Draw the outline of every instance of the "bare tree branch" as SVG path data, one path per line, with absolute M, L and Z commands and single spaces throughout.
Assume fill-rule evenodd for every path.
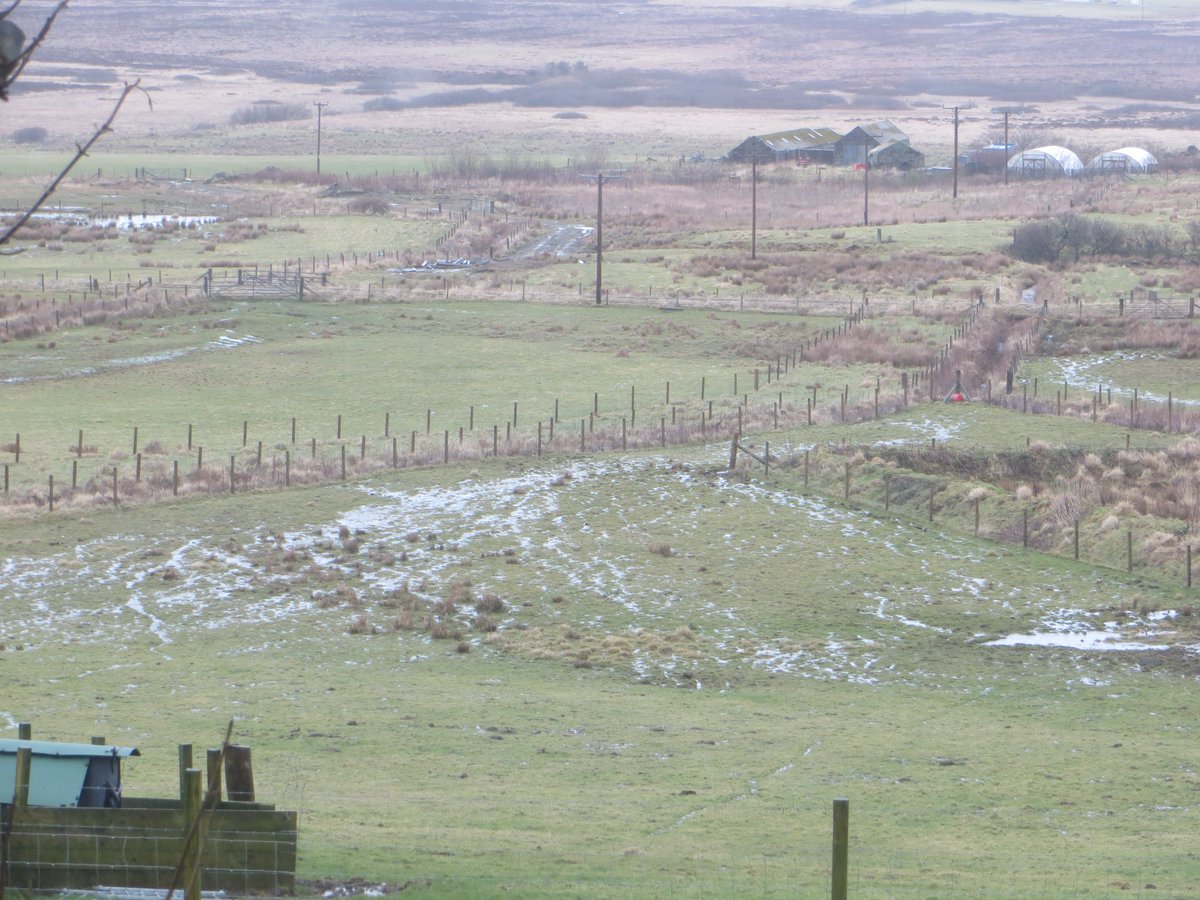
M 105 134 L 111 131 L 111 126 L 127 98 L 136 90 L 141 90 L 139 79 L 131 83 L 127 82 L 107 118 L 83 145 L 77 145 L 77 153 L 58 174 L 37 200 L 22 214 L 20 218 L 0 235 L 0 246 L 5 245 L 20 228 L 24 226 L 50 197 L 75 166 L 85 157 L 96 142 Z M 152 107 L 152 101 L 147 93 L 147 103 Z
M 15 56 L 0 58 L 0 100 L 8 100 L 7 91 L 20 76 L 34 52 L 43 42 L 51 30 L 58 15 L 67 7 L 69 0 L 60 0 L 45 21 L 37 35 Z M 15 0 L 9 8 L 0 13 L 0 22 L 6 22 L 8 15 L 20 5 L 21 0 Z M 9 31 L 23 41 L 24 36 L 20 29 L 9 23 Z

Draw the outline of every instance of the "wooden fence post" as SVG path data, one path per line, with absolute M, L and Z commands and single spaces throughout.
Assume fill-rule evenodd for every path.
M 31 775 L 32 753 L 31 748 L 26 747 L 18 749 L 17 754 L 14 786 L 15 786 L 13 799 L 16 807 L 22 808 L 28 806 Z M 26 736 L 23 740 L 30 740 Z
M 222 752 L 220 748 L 208 748 L 206 755 L 206 791 L 211 805 L 219 802 L 222 792 L 222 774 L 221 770 Z
M 228 800 L 254 802 L 256 797 L 253 774 L 251 748 L 246 746 L 230 745 L 225 750 L 225 778 Z
M 202 814 L 202 774 L 199 769 L 189 768 L 185 772 L 185 788 L 183 798 L 183 823 L 184 851 L 181 868 L 184 900 L 200 900 L 201 874 L 200 869 L 199 820 Z
M 193 748 L 191 744 L 178 744 L 178 766 L 180 799 L 181 805 L 186 802 L 187 790 L 187 780 L 186 773 L 192 767 L 193 757 Z
M 834 799 L 833 805 L 832 858 L 831 891 L 832 900 L 847 900 L 848 896 L 849 803 L 848 799 Z

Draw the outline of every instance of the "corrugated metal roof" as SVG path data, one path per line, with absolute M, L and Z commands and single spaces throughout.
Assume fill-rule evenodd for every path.
M 777 152 L 791 150 L 799 150 L 837 141 L 840 135 L 832 129 L 826 128 L 809 128 L 805 127 L 764 135 L 757 135 L 758 139 Z
M 63 757 L 110 757 L 115 756 L 121 758 L 140 755 L 138 748 L 77 743 L 8 739 L 0 739 L 0 754 L 16 754 L 17 750 L 26 747 L 30 748 L 34 756 Z
M 865 133 L 880 143 L 893 143 L 898 142 L 905 143 L 909 141 L 909 136 L 889 120 L 881 120 L 876 122 L 861 124 L 855 127 Z

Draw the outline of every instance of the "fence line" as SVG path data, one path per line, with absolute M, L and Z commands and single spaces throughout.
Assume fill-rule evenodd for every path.
M 971 454 L 931 445 L 924 449 L 846 445 L 787 450 L 784 454 L 755 460 L 766 469 L 792 472 L 803 491 L 889 516 L 902 513 L 944 528 L 948 519 L 952 528 L 984 540 L 1021 547 L 1115 571 L 1149 573 L 1158 579 L 1192 589 L 1194 544 L 1180 541 L 1173 545 L 1135 543 L 1133 529 L 1116 527 L 1107 530 L 1108 540 L 1080 533 L 1081 511 L 1066 519 L 1053 514 L 1054 497 L 1023 498 L 1016 492 L 990 491 L 984 496 L 949 492 L 964 480 L 943 474 L 958 462 L 971 459 Z M 866 461 L 873 457 L 890 457 L 905 469 L 898 471 Z M 1102 456 L 1121 454 L 1121 449 L 1080 449 L 1073 454 L 1097 453 Z M 931 461 L 927 472 L 914 463 L 922 455 Z M 1048 523 L 1058 529 L 1047 536 L 1043 527 Z M 1013 510 L 1006 514 L 991 511 L 998 507 Z M 983 522 L 981 515 L 985 510 L 990 520 Z M 741 462 L 743 469 L 758 468 Z M 1200 517 L 1199 508 L 1191 518 Z

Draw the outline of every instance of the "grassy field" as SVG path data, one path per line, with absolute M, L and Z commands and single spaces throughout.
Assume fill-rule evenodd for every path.
M 1171 592 L 1095 570 L 929 531 L 801 495 L 782 483 L 717 476 L 711 454 L 695 452 L 432 472 L 242 500 L 213 500 L 4 526 L 6 605 L 1 663 L 12 668 L 4 716 L 36 719 L 43 737 L 99 733 L 144 751 L 127 773 L 129 791 L 170 792 L 175 739 L 214 740 L 227 716 L 235 718 L 237 740 L 254 745 L 264 795 L 302 810 L 302 874 L 425 882 L 434 894 L 610 895 L 614 891 L 777 895 L 820 892 L 832 796 L 852 798 L 856 894 L 876 897 L 945 891 L 945 877 L 984 896 L 1093 896 L 1133 877 L 1185 896 L 1196 875 L 1188 860 L 1190 757 L 1190 654 L 1116 649 L 1162 627 L 1116 610 L 1171 604 Z M 460 603 L 457 641 L 394 628 L 388 597 L 401 583 L 433 603 L 466 579 L 475 598 L 492 592 L 505 602 L 494 633 L 476 627 L 469 601 Z M 1112 647 L 1089 652 L 986 646 L 991 639 L 1047 628 L 1111 630 Z M 1131 832 L 1154 836 L 1154 861 L 1127 845 Z M 1015 858 L 1040 860 L 995 885 L 996 872 Z M 347 599 L 330 608 L 319 597 L 344 584 Z M 346 552 L 339 528 L 356 535 L 357 551 Z
M 1196 321 L 1149 317 L 1150 290 L 1186 311 L 1199 282 L 1188 46 L 1196 4 L 848 3 L 507 4 L 503 23 L 466 3 L 374 14 L 270 0 L 250 12 L 233 2 L 98 0 L 65 16 L 27 91 L 12 95 L 13 126 L 45 126 L 40 144 L 0 135 L 0 208 L 30 203 L 125 80 L 145 79 L 136 101 L 0 260 L 0 734 L 31 721 L 36 738 L 135 744 L 124 790 L 144 797 L 176 794 L 178 742 L 216 746 L 233 719 L 235 742 L 253 746 L 259 798 L 300 812 L 300 893 L 407 891 L 442 897 L 827 897 L 832 800 L 851 801 L 851 896 L 866 898 L 1199 898 L 1194 709 L 1200 630 L 1188 566 L 1200 515 Z M 1003 106 L 1021 142 L 1153 147 L 1165 164 L 1156 176 L 1035 182 L 949 175 L 763 165 L 751 208 L 750 170 L 718 159 L 750 133 L 893 118 L 937 166 L 952 158 L 951 106 L 962 113 L 962 149 L 995 139 Z M 1048 222 L 1051 242 L 1086 222 L 1127 237 L 1118 251 L 1068 243 L 1040 262 L 1017 254 L 1017 231 Z M 241 273 L 305 275 L 305 299 L 204 295 L 209 270 L 222 291 Z M 604 194 L 604 305 L 594 305 L 596 172 L 621 170 Z M 303 107 L 287 122 L 237 126 L 231 119 L 267 99 Z M 326 103 L 321 177 L 315 172 L 313 98 Z M 771 93 L 829 104 L 808 110 L 754 105 Z M 189 178 L 137 178 L 139 167 L 188 171 Z M 971 403 L 943 403 L 959 372 Z M 744 418 L 738 466 L 730 468 L 731 440 Z
M 970 537 L 967 507 L 945 507 L 931 526 L 917 496 L 881 510 L 877 477 L 862 476 L 851 505 L 840 503 L 837 459 L 825 459 L 805 488 L 798 463 L 807 447 L 909 442 L 995 452 L 1039 442 L 1098 450 L 1123 446 L 1124 430 L 1073 419 L 936 405 L 856 426 L 824 425 L 760 434 L 790 466 L 725 475 L 726 443 L 652 452 L 506 460 L 374 475 L 344 484 L 15 518 L 0 526 L 6 588 L 0 664 L 11 669 L 2 715 L 64 740 L 96 732 L 144 752 L 127 770 L 127 790 L 148 795 L 172 792 L 175 741 L 215 742 L 229 717 L 239 741 L 253 745 L 263 797 L 302 812 L 300 877 L 403 882 L 434 895 L 610 896 L 614 893 L 819 895 L 827 882 L 830 800 L 850 797 L 856 896 L 1102 896 L 1146 885 L 1185 898 L 1198 877 L 1186 847 L 1192 828 L 1189 689 L 1195 671 L 1187 592 L 1142 567 L 1133 576 Z M 666 381 L 693 395 L 702 376 L 725 404 L 779 327 L 806 333 L 824 321 L 745 314 L 452 302 L 427 306 L 244 306 L 177 317 L 161 338 L 133 331 L 126 350 L 83 332 L 63 336 L 56 360 L 28 360 L 21 341 L 3 348 L 33 381 L 5 386 L 7 409 L 22 411 L 31 468 L 66 464 L 77 420 L 110 463 L 133 423 L 181 453 L 170 423 L 186 421 L 236 447 L 243 416 L 281 432 L 297 404 L 321 409 L 326 440 L 339 410 L 349 433 L 381 431 L 379 402 L 391 402 L 398 428 L 423 427 L 426 405 L 461 420 L 464 406 L 507 417 L 513 396 L 548 414 L 554 397 L 585 413 L 599 391 L 604 409 L 625 403 L 632 383 L 657 415 Z M 262 342 L 190 353 L 145 366 L 104 366 L 108 361 L 191 347 L 217 314 Z M 788 391 L 870 382 L 879 369 L 805 366 L 788 373 Z M 1082 647 L 988 646 L 1013 635 L 1057 635 Z M 883 323 L 935 344 L 943 333 L 917 319 Z M 46 379 L 67 362 L 99 369 L 96 375 Z M 1129 845 L 1131 832 L 1155 843 L 1152 857 Z M 1138 433 L 1137 448 L 1176 439 Z M 394 371 L 397 390 L 374 392 Z

